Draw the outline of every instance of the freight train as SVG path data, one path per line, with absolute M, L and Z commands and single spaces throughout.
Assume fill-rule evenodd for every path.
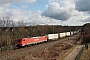
M 58 39 L 62 38 L 73 35 L 79 32 L 80 31 L 73 31 L 69 32 L 66 32 L 54 34 L 48 34 L 44 36 L 32 37 L 26 38 L 22 38 L 17 40 L 17 45 L 15 46 L 19 47 L 28 46 L 32 44 L 35 44 L 48 41 L 58 40 Z

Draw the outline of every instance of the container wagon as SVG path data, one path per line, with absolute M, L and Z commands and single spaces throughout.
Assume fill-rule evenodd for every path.
M 48 41 L 54 40 L 57 40 L 59 38 L 58 34 L 49 34 L 47 35 Z

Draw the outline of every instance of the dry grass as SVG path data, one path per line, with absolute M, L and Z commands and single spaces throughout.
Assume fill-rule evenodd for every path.
M 67 50 L 65 54 L 62 56 L 57 58 L 57 60 L 64 60 L 67 55 L 68 57 L 68 54 L 70 54 L 76 46 L 71 47 L 73 48 Z
M 90 60 L 90 44 L 89 42 L 88 47 L 89 45 L 88 49 L 88 51 L 85 47 L 82 54 L 80 60 Z
M 70 44 L 67 44 L 67 43 L 61 43 L 54 46 L 50 48 L 46 48 L 44 50 L 34 52 L 27 54 L 25 56 L 22 56 L 15 60 L 28 60 L 29 59 L 29 60 L 57 60 L 57 58 L 63 56 L 64 57 L 63 55 L 68 55 L 64 53 L 67 53 L 68 51 L 69 50 L 69 53 L 68 54 L 70 53 L 70 51 L 72 51 L 74 48 L 72 48 L 72 46 Z M 70 49 L 70 50 L 69 50 Z M 66 56 L 65 56 L 66 57 Z M 61 60 L 62 60 L 62 59 Z

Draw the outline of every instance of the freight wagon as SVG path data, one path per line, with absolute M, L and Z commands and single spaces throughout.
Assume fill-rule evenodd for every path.
M 66 37 L 66 32 L 62 32 L 64 33 L 59 33 L 59 38 L 62 38 Z
M 70 36 L 70 32 L 66 32 L 66 36 Z
M 71 31 L 70 34 L 73 35 L 74 35 L 74 31 Z
M 59 38 L 58 35 L 59 34 L 48 34 L 47 36 L 48 40 L 55 40 Z

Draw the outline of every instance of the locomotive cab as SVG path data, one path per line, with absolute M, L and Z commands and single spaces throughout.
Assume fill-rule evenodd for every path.
M 26 41 L 23 37 L 23 39 L 18 39 L 17 42 L 17 47 L 25 46 Z

